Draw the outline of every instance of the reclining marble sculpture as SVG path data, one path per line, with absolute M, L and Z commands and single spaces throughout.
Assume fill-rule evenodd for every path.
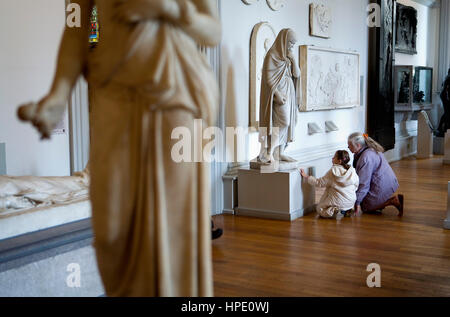
M 175 141 L 171 139 L 172 129 L 185 126 L 193 131 L 194 119 L 203 119 L 209 127 L 213 125 L 218 104 L 218 88 L 213 74 L 206 59 L 198 49 L 198 45 L 215 47 L 221 39 L 221 29 L 215 0 L 95 0 L 102 28 L 100 41 L 94 50 L 88 50 L 89 16 L 94 0 L 73 0 L 83 9 L 82 28 L 66 28 L 62 39 L 55 78 L 49 94 L 38 103 L 26 105 L 19 109 L 19 116 L 35 125 L 44 138 L 49 137 L 52 129 L 60 119 L 72 89 L 82 72 L 90 85 L 91 114 L 91 148 L 90 155 L 92 219 L 95 238 L 94 243 L 100 273 L 107 296 L 213 296 L 211 249 L 209 168 L 206 163 L 174 162 L 170 154 Z
M 300 93 L 299 85 L 300 79 L 300 70 L 294 56 L 293 51 L 294 46 L 297 41 L 295 33 L 290 28 L 281 30 L 272 46 L 265 57 L 262 74 L 260 106 L 259 140 L 261 144 L 261 149 L 257 161 L 264 164 L 270 164 L 277 160 L 284 162 L 295 162 L 294 159 L 286 155 L 284 151 L 289 143 L 294 141 L 295 129 L 297 122 L 298 109 L 297 94 Z
M 20 210 L 59 204 L 81 199 L 86 199 L 90 196 L 88 192 L 89 186 L 89 170 L 87 166 L 82 172 L 77 172 L 73 176 L 59 177 L 12 176 L 0 176 L 0 214 L 2 210 L 14 209 Z

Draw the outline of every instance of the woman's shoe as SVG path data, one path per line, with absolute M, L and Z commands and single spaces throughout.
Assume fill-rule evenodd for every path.
M 401 194 L 398 195 L 391 198 L 386 202 L 386 206 L 392 205 L 393 206 L 397 208 L 399 212 L 398 216 L 401 217 L 403 216 L 403 210 L 404 200 L 404 196 Z
M 218 229 L 212 230 L 212 240 L 217 239 L 221 237 L 223 233 L 223 230 L 220 228 L 216 228 Z
M 398 216 L 401 217 L 403 216 L 404 202 L 404 196 L 401 194 L 399 194 L 398 197 L 399 203 L 399 207 L 396 206 L 399 211 L 399 212 Z
M 212 240 L 217 239 L 222 236 L 223 232 L 224 231 L 220 228 L 214 229 L 214 223 L 212 219 L 211 221 L 211 228 L 212 236 Z

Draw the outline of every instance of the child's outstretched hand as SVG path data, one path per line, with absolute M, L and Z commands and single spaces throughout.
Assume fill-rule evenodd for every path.
M 307 178 L 309 177 L 302 168 L 301 170 L 300 168 L 300 173 L 302 177 Z

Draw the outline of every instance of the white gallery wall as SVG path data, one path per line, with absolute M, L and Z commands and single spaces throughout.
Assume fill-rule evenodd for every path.
M 55 69 L 57 52 L 65 21 L 65 0 L 14 0 L 12 1 L 0 1 L 0 10 L 1 14 L 0 27 L 0 143 L 6 143 L 6 156 L 7 174 L 14 175 L 62 176 L 70 174 L 69 139 L 68 133 L 53 135 L 51 141 L 41 141 L 35 129 L 29 124 L 24 124 L 17 119 L 16 113 L 18 105 L 25 102 L 37 101 L 45 95 L 49 89 Z
M 368 37 L 367 15 L 367 1 L 357 0 L 324 0 L 320 1 L 304 0 L 286 0 L 286 6 L 278 11 L 274 11 L 269 8 L 265 0 L 260 0 L 251 5 L 246 5 L 240 0 L 221 0 L 221 15 L 223 28 L 222 51 L 222 95 L 226 111 L 226 126 L 233 126 L 248 127 L 249 117 L 249 72 L 250 40 L 252 29 L 257 23 L 265 21 L 271 24 L 277 33 L 284 28 L 291 28 L 296 32 L 298 41 L 297 45 L 313 45 L 330 48 L 356 51 L 360 53 L 361 76 L 364 76 L 363 106 L 359 106 L 355 108 L 312 112 L 299 112 L 298 123 L 296 130 L 296 141 L 287 148 L 287 153 L 303 162 L 305 166 L 315 166 L 317 175 L 323 175 L 331 165 L 331 158 L 336 149 L 346 149 L 346 139 L 349 134 L 356 131 L 364 132 L 366 125 L 365 116 L 367 85 Z M 331 39 L 325 39 L 309 36 L 309 6 L 311 2 L 318 3 L 323 3 L 331 7 L 333 23 L 331 27 Z M 308 123 L 316 123 L 325 131 L 325 123 L 330 119 L 339 127 L 339 131 L 308 135 Z M 252 133 L 249 138 L 246 156 L 247 160 L 255 158 L 258 154 L 259 148 L 257 133 Z M 294 52 L 298 52 L 297 46 Z

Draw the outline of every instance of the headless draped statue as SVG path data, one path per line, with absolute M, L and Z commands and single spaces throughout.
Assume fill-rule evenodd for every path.
M 296 161 L 283 153 L 289 142 L 294 142 L 294 130 L 297 123 L 298 102 L 297 93 L 299 93 L 300 71 L 294 56 L 293 51 L 294 46 L 297 41 L 295 33 L 290 29 L 282 29 L 278 35 L 274 43 L 266 55 L 263 66 L 261 86 L 259 134 L 259 138 L 261 145 L 261 150 L 257 161 L 264 163 L 268 163 L 273 162 L 274 158 L 280 161 L 293 162 Z
M 209 167 L 205 163 L 174 162 L 171 157 L 171 150 L 176 141 L 171 138 L 172 130 L 177 127 L 193 128 L 195 119 L 203 119 L 205 124 L 212 125 L 218 104 L 218 88 L 206 58 L 200 52 L 197 45 L 212 46 L 219 44 L 221 30 L 215 0 L 96 0 L 99 21 L 102 27 L 100 41 L 94 50 L 89 50 L 89 15 L 95 0 L 75 0 L 82 8 L 82 28 L 66 28 L 62 39 L 55 78 L 49 94 L 38 103 L 25 105 L 19 108 L 19 117 L 33 123 L 45 139 L 60 119 L 72 90 L 80 74 L 84 74 L 90 86 L 91 115 L 90 190 L 95 247 L 100 274 L 108 296 L 213 296 L 211 248 Z

